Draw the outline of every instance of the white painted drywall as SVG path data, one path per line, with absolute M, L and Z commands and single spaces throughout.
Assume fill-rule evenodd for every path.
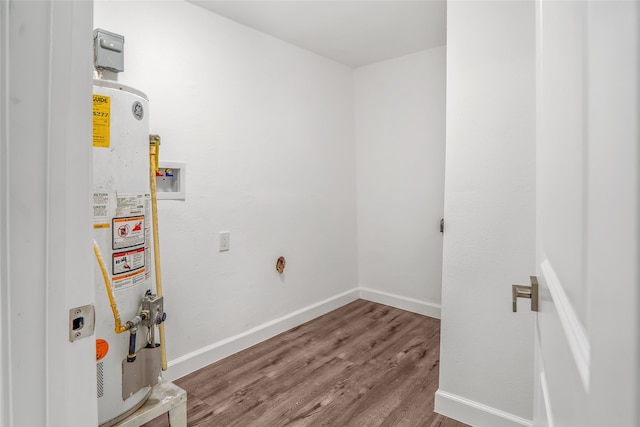
M 435 48 L 355 69 L 358 224 L 358 264 L 360 285 L 371 293 L 370 297 L 390 295 L 402 300 L 412 299 L 424 314 L 439 317 L 442 263 L 442 236 L 438 228 L 444 209 L 445 101 L 445 71 L 446 47 Z
M 469 2 L 450 2 L 448 6 L 447 101 L 447 139 L 445 201 L 446 233 L 444 238 L 440 394 L 436 399 L 436 410 L 474 425 L 517 425 L 532 419 L 533 317 L 526 303 L 521 301 L 518 314 L 511 311 L 511 285 L 515 283 L 527 284 L 535 269 L 535 74 L 534 2 L 473 1 Z M 483 404 L 481 412 L 507 424 L 481 422 L 471 403 Z M 451 396 L 460 397 L 463 402 L 450 412 L 455 405 Z
M 125 71 L 118 79 L 145 92 L 150 98 L 151 132 L 162 135 L 160 160 L 186 162 L 188 170 L 186 201 L 159 201 L 160 235 L 167 317 L 167 352 L 169 361 L 187 362 L 190 356 L 266 323 L 357 288 L 355 147 L 354 143 L 353 74 L 352 69 L 238 24 L 186 2 L 119 2 L 101 1 L 95 3 L 95 27 L 125 35 Z M 218 252 L 218 232 L 230 230 L 230 252 Z M 275 270 L 276 259 L 285 255 L 288 264 L 282 277 Z
M 0 76 L 0 183 L 0 303 L 1 397 L 0 426 L 59 426 L 80 427 L 97 425 L 95 342 L 92 336 L 70 343 L 69 338 L 69 309 L 94 302 L 93 261 L 91 250 L 91 68 L 92 2 L 3 2 L 0 6 Z
M 188 0 L 218 14 L 324 56 L 355 68 L 440 46 L 446 42 L 446 0 L 411 1 L 228 1 Z

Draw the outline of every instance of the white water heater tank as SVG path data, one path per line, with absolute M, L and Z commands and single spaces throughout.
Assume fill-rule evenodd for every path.
M 123 324 L 140 315 L 145 297 L 155 292 L 149 162 L 149 118 L 147 97 L 141 92 L 112 81 L 95 80 L 93 90 L 93 193 L 94 238 L 102 256 L 104 270 L 96 267 L 95 284 L 97 391 L 99 422 L 101 426 L 109 426 L 123 419 L 143 404 L 160 374 L 160 361 L 153 333 L 154 326 L 138 326 L 135 340 L 135 361 L 130 361 L 131 334 L 129 330 L 115 333 L 115 318 L 106 286 L 110 286 L 114 302 Z

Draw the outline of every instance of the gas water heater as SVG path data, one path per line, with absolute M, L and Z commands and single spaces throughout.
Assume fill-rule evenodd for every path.
M 163 299 L 156 290 L 154 263 L 154 246 L 150 170 L 150 154 L 148 100 L 144 93 L 113 81 L 95 79 L 93 89 L 93 190 L 94 250 L 97 263 L 95 282 L 96 292 L 95 323 L 98 412 L 100 425 L 105 427 L 115 424 L 133 412 L 145 402 L 161 374 L 161 348 L 156 337 L 157 328 L 165 319 Z

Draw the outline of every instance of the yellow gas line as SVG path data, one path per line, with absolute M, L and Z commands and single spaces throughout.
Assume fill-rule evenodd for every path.
M 160 140 L 159 135 L 150 135 L 149 139 L 150 145 L 150 175 L 151 193 L 152 215 L 154 250 L 156 289 L 157 296 L 162 297 L 162 292 L 161 268 L 158 230 L 157 200 L 156 187 L 156 174 L 158 170 L 158 163 Z M 161 352 L 161 366 L 163 371 L 167 371 L 167 364 L 165 340 L 164 322 L 159 325 L 159 329 Z
M 122 326 L 120 316 L 113 293 L 111 282 L 102 257 L 101 252 L 98 245 L 94 239 L 94 246 L 93 244 L 94 253 L 99 265 L 102 275 L 104 281 L 105 287 L 113 314 L 115 322 L 115 331 L 117 335 L 128 330 L 129 329 L 128 324 Z

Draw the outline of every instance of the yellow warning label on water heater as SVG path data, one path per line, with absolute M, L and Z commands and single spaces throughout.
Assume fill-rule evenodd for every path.
M 93 146 L 95 147 L 110 148 L 110 97 L 105 95 L 93 94 Z

